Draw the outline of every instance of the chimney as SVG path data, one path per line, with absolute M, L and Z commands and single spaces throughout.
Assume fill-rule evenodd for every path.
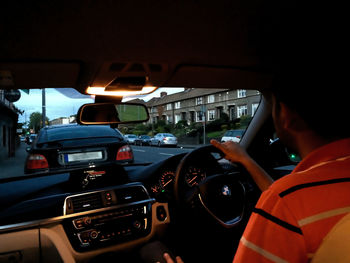
M 167 96 L 167 92 L 161 92 L 160 94 L 161 98 L 165 96 Z

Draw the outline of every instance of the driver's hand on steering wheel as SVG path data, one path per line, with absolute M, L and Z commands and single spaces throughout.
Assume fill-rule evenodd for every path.
M 230 141 L 225 142 L 221 143 L 215 140 L 211 140 L 210 143 L 215 147 L 222 151 L 225 155 L 225 159 L 226 159 L 234 163 L 239 163 L 244 166 L 251 176 L 260 189 L 262 191 L 266 191 L 274 181 L 269 174 L 252 159 L 248 154 L 244 148 L 237 143 Z
M 217 148 L 222 151 L 225 155 L 225 159 L 226 159 L 234 163 L 241 163 L 250 158 L 244 148 L 242 148 L 239 144 L 232 141 L 228 141 L 223 143 L 220 143 L 216 140 L 211 140 L 210 143 Z
M 178 256 L 176 258 L 176 262 L 172 259 L 168 253 L 164 253 L 163 256 L 163 257 L 166 261 L 168 263 L 184 263 L 182 259 Z

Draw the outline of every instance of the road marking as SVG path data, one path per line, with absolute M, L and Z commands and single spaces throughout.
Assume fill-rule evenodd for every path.
M 175 154 L 164 153 L 160 153 L 158 154 L 170 156 L 174 156 Z
M 132 151 L 145 152 L 145 150 L 132 149 L 134 150 Z

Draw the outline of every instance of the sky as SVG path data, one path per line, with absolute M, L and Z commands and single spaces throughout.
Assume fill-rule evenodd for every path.
M 81 105 L 94 102 L 94 100 L 90 96 L 79 94 L 76 90 L 68 88 L 63 89 L 58 89 L 62 92 L 60 92 L 55 89 L 45 89 L 46 97 L 46 116 L 51 120 L 61 117 L 68 117 L 77 113 L 78 110 Z M 17 108 L 24 112 L 19 118 L 18 122 L 21 123 L 28 121 L 29 123 L 29 117 L 31 113 L 36 112 L 42 112 L 42 90 L 38 89 L 31 90 L 29 95 L 21 90 L 21 96 L 20 100 L 14 103 Z M 159 97 L 161 92 L 165 91 L 169 94 L 180 92 L 184 90 L 183 88 L 159 88 L 154 92 L 148 95 L 132 97 L 124 97 L 123 101 L 125 101 L 136 98 L 136 97 L 147 101 L 154 97 Z

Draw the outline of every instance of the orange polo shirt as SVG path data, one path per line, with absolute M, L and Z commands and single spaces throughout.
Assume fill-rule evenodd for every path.
M 293 171 L 292 173 L 278 180 L 271 185 L 269 189 L 263 192 L 253 212 L 241 239 L 241 240 L 233 262 L 309 262 L 325 236 L 330 230 L 345 214 L 350 212 L 350 137 L 328 144 L 317 149 L 304 158 Z

